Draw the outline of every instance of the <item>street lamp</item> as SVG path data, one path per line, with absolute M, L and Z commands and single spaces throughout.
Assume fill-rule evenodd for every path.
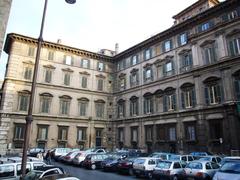
M 33 77 L 31 89 L 30 99 L 28 111 L 28 114 L 25 119 L 26 119 L 25 131 L 24 138 L 24 143 L 22 161 L 21 168 L 22 174 L 22 178 L 25 177 L 26 173 L 26 167 L 27 155 L 27 151 L 29 143 L 30 134 L 31 124 L 33 120 L 32 114 L 33 112 L 33 105 L 35 92 L 36 86 L 37 75 L 39 63 L 41 47 L 43 42 L 43 38 L 42 37 L 44 26 L 45 18 L 47 7 L 48 0 L 45 0 L 44 8 L 43 13 L 41 25 L 40 34 L 38 39 L 37 50 L 35 61 Z M 65 0 L 65 2 L 69 4 L 73 4 L 76 3 L 76 0 Z

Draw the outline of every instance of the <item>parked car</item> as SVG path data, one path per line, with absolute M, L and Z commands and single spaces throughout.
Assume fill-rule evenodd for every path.
M 222 160 L 222 158 L 218 156 L 206 156 L 199 159 L 201 162 L 201 160 L 206 161 L 211 161 L 216 163 L 220 165 L 220 164 Z
M 55 148 L 52 152 L 52 156 L 54 160 L 58 161 L 58 158 L 61 156 L 65 155 L 72 150 L 69 148 Z
M 73 159 L 72 163 L 75 165 L 80 166 L 82 166 L 82 164 L 84 160 L 88 154 L 84 151 L 81 151 L 77 153 Z
M 214 178 L 213 176 L 213 180 L 240 180 L 240 161 L 232 160 L 234 161 L 229 161 L 224 163 L 221 167 L 219 171 L 215 173 Z
M 15 162 L 7 161 L 9 162 L 4 162 L 4 164 L 0 164 L 0 179 L 15 179 L 20 177 L 21 173 L 21 162 Z M 44 162 L 38 161 L 28 161 L 26 165 L 26 172 L 28 172 L 32 170 L 37 170 L 45 166 L 47 166 Z
M 38 152 L 39 153 L 43 153 L 46 151 L 42 148 L 32 148 L 27 151 L 27 156 L 36 157 L 37 157 Z
M 75 150 L 71 151 L 67 154 L 64 156 L 63 156 L 62 160 L 64 163 L 68 163 L 68 164 L 72 163 L 72 162 L 74 158 L 79 152 L 79 150 Z
M 169 179 L 174 180 L 183 179 L 184 175 L 184 168 L 185 168 L 187 163 L 184 161 L 178 161 L 174 160 L 170 161 L 171 160 L 168 160 L 164 161 L 160 161 L 156 166 L 153 171 L 153 178 L 156 179 Z
M 223 158 L 222 159 L 222 160 L 220 164 L 221 167 L 224 163 L 234 161 L 240 161 L 240 157 L 238 156 L 228 156 Z
M 139 157 L 129 157 L 125 159 L 119 161 L 117 168 L 119 173 L 126 173 L 130 175 L 134 175 L 133 170 L 133 165 L 134 161 Z
M 194 159 L 195 158 L 191 155 L 171 155 L 169 160 L 173 160 L 184 161 L 188 163 L 189 162 L 193 161 Z
M 212 178 L 217 170 L 218 171 L 220 166 L 216 163 L 209 161 L 203 161 L 195 160 L 197 161 L 193 161 L 189 163 L 188 163 L 184 170 L 185 174 L 185 177 L 191 179 L 201 179 L 207 180 L 212 179 Z
M 160 158 L 150 157 L 141 157 L 143 158 L 138 158 L 134 161 L 133 166 L 133 173 L 137 176 L 135 177 L 143 176 L 145 177 L 152 178 L 152 174 L 153 170 L 156 166 L 159 161 L 161 160 Z
M 171 153 L 159 152 L 155 152 L 149 155 L 149 157 L 161 158 L 159 159 L 163 160 L 169 160 L 172 155 L 175 155 Z
M 100 169 L 102 167 L 101 165 L 102 161 L 108 157 L 106 154 L 88 154 L 84 160 L 82 164 L 83 166 L 83 167 L 94 170 L 96 169 Z
M 120 153 L 122 152 L 118 153 L 108 154 L 108 157 L 102 161 L 102 169 L 105 171 L 116 171 L 117 169 L 118 164 L 120 161 L 121 160 L 126 158 L 127 157 L 127 153 Z
M 214 154 L 212 154 L 208 152 L 191 152 L 190 155 L 192 155 L 194 158 L 195 159 L 197 160 L 202 157 L 213 155 Z

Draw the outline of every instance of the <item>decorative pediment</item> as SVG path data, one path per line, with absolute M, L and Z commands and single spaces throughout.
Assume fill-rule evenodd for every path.
M 49 97 L 53 97 L 53 95 L 49 93 L 45 92 L 46 93 L 41 93 L 40 96 Z
M 189 88 L 189 87 L 193 87 L 195 85 L 193 84 L 188 82 L 183 84 L 179 87 L 182 89 Z
M 226 36 L 229 36 L 227 37 L 232 36 L 233 36 L 237 34 L 240 34 L 240 29 L 233 29 L 233 30 L 229 32 Z
M 183 54 L 187 54 L 192 51 L 190 50 L 192 49 L 183 49 L 177 54 L 181 55 Z
M 96 75 L 96 77 L 101 78 L 107 78 L 103 75 L 101 74 L 97 74 L 99 75 Z
M 125 73 L 121 73 L 118 77 L 121 78 L 123 78 L 127 75 Z
M 30 61 L 23 61 L 24 64 L 34 65 L 34 62 L 29 60 Z
M 120 99 L 116 102 L 118 103 L 122 103 L 126 101 L 123 99 Z
M 215 76 L 212 76 L 207 78 L 202 82 L 206 83 L 210 83 L 215 82 L 219 80 L 220 80 L 220 78 Z
M 89 75 L 91 74 L 86 71 L 82 71 L 84 72 L 79 72 L 79 74 L 85 75 Z
M 167 59 L 171 59 L 175 56 L 170 55 L 167 55 L 167 57 L 166 55 L 164 59 L 167 60 L 165 59 L 169 60 Z
M 136 96 L 133 96 L 129 99 L 132 100 L 130 101 L 135 100 L 139 98 Z
M 23 91 L 18 91 L 18 93 L 23 94 L 28 94 L 32 93 L 28 90 L 21 90 Z
M 130 73 L 134 73 L 140 70 L 138 69 L 134 68 L 130 71 Z
M 143 67 L 143 68 L 147 68 L 152 66 L 152 63 L 146 63 Z
M 154 62 L 154 66 L 155 64 L 156 66 L 161 64 L 164 60 L 165 59 L 158 59 Z
M 166 93 L 175 91 L 175 88 L 171 87 L 167 87 L 164 91 Z
M 160 89 L 159 89 L 155 91 L 154 94 L 155 95 L 160 96 L 164 94 L 164 91 Z
M 61 95 L 63 96 L 59 96 L 59 98 L 64 99 L 70 99 L 71 100 L 73 98 L 67 95 Z
M 63 68 L 62 71 L 67 72 L 72 72 L 70 73 L 74 72 L 72 69 L 68 68 Z
M 209 44 L 212 44 L 216 41 L 214 40 L 205 40 L 204 42 L 200 44 L 201 47 L 205 46 Z
M 85 97 L 80 97 L 82 98 L 79 98 L 76 100 L 81 101 L 89 101 L 89 99 Z
M 233 73 L 233 76 L 240 77 L 240 69 L 236 71 Z
M 146 97 L 154 95 L 150 92 L 148 92 L 144 94 L 143 97 Z
M 55 69 L 57 68 L 50 64 L 48 65 L 43 65 L 44 68 Z
M 105 101 L 101 99 L 98 99 L 93 102 L 97 103 L 105 103 Z

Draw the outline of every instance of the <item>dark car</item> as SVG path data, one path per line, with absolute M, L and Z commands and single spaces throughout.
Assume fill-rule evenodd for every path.
M 116 171 L 117 169 L 118 164 L 120 161 L 121 160 L 126 158 L 127 156 L 127 154 L 125 153 L 115 153 L 113 154 L 108 154 L 108 156 L 102 163 L 102 167 L 104 171 Z
M 37 157 L 38 152 L 39 153 L 43 153 L 46 151 L 42 148 L 31 148 L 27 153 L 28 156 L 33 157 Z
M 118 168 L 117 168 L 119 173 L 126 173 L 130 175 L 134 175 L 133 172 L 133 166 L 134 160 L 138 157 L 131 157 L 120 161 L 118 164 Z
M 108 157 L 106 154 L 88 154 L 84 160 L 82 164 L 83 167 L 94 170 L 96 169 L 100 169 L 102 167 L 101 165 L 102 161 Z

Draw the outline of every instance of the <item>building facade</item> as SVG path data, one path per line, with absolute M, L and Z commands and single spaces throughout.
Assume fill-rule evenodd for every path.
M 30 145 L 50 148 L 55 147 L 76 147 L 85 148 L 97 146 L 105 146 L 109 148 L 141 148 L 150 152 L 155 150 L 173 152 L 208 151 L 216 153 L 229 153 L 233 150 L 240 150 L 240 138 L 239 134 L 240 126 L 240 36 L 240 2 L 236 0 L 230 0 L 220 3 L 214 0 L 200 0 L 174 17 L 175 21 L 174 26 L 116 55 L 110 56 L 86 51 L 51 42 L 44 42 L 41 56 L 34 107 L 34 120 L 32 126 Z M 25 117 L 27 112 L 37 40 L 32 38 L 16 34 L 9 34 L 6 41 L 5 50 L 9 55 L 6 75 L 2 90 L 1 113 L 1 128 L 5 127 L 5 135 L 2 141 L 7 149 L 21 149 L 22 147 Z
M 3 42 L 5 34 L 6 29 L 9 16 L 12 0 L 3 0 L 1 1 L 0 2 L 0 56 L 1 58 L 1 53 L 3 45 Z

